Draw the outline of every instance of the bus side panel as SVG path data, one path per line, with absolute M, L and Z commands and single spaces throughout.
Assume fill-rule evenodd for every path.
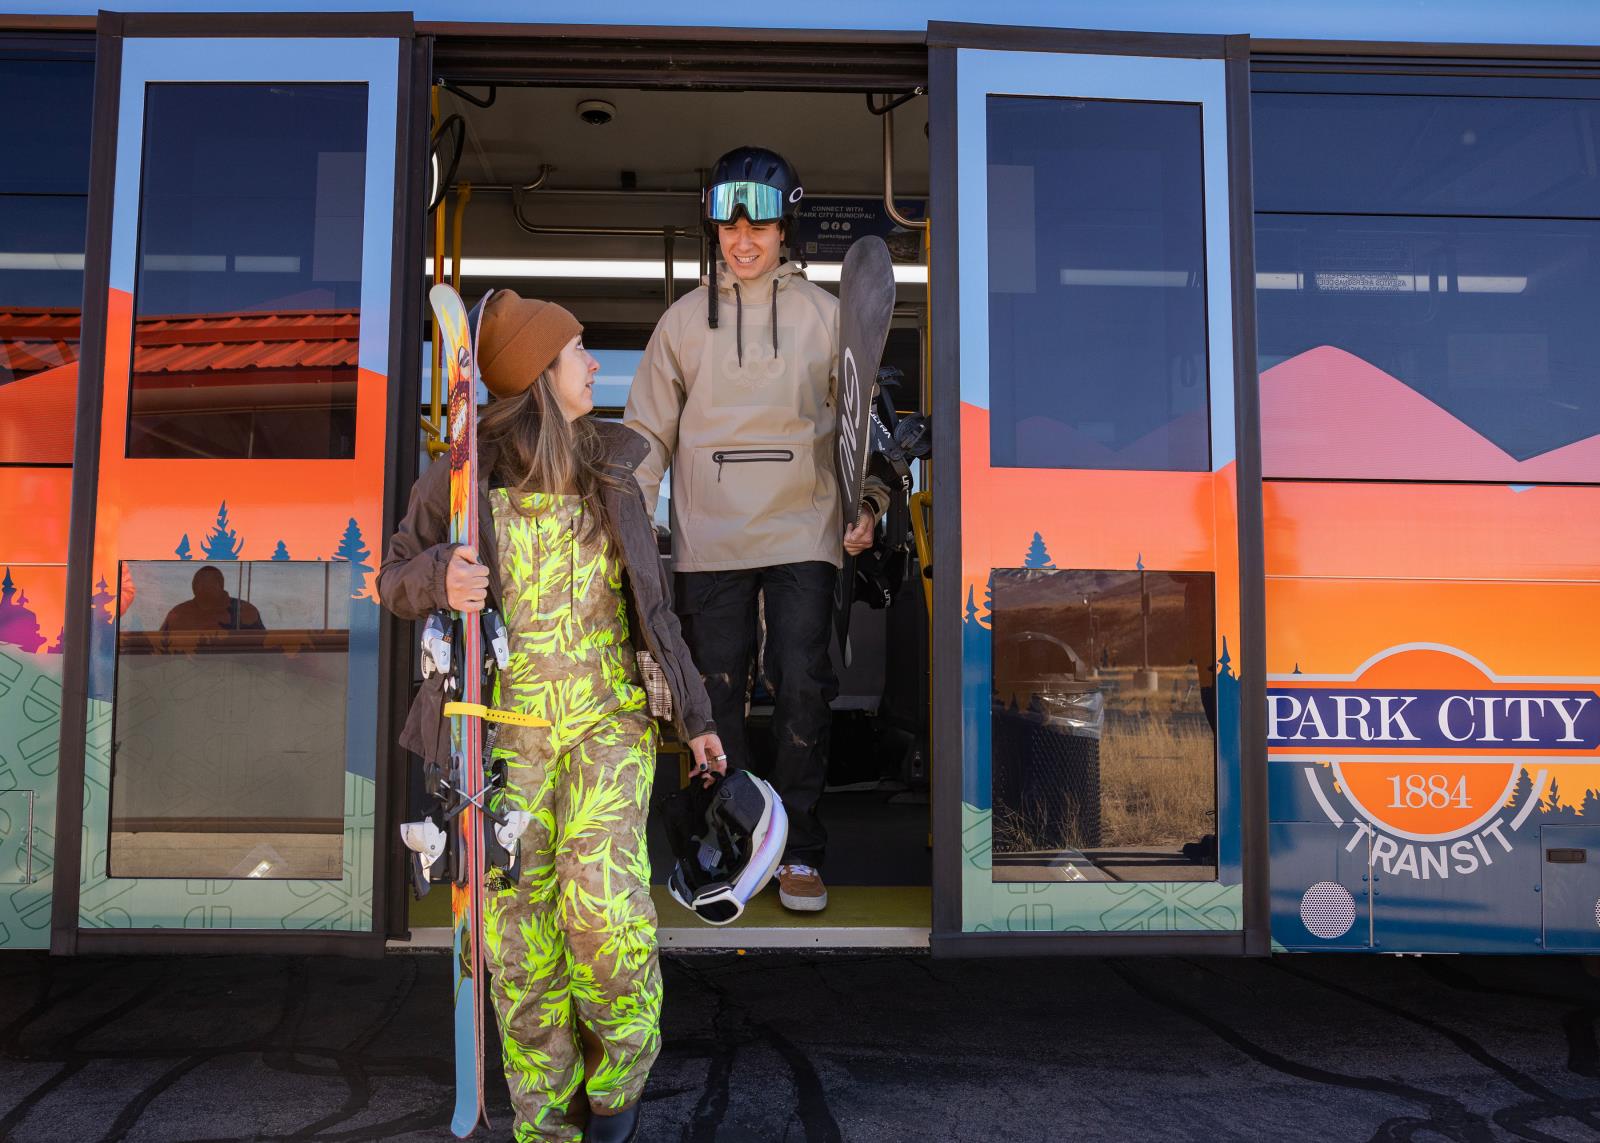
M 1600 577 L 1594 532 L 1573 526 L 1600 511 L 1600 488 L 1268 482 L 1265 492 L 1269 707 L 1269 763 L 1273 836 L 1274 936 L 1284 948 L 1341 947 L 1310 925 L 1321 882 L 1338 882 L 1351 857 L 1367 853 L 1374 951 L 1534 952 L 1546 949 L 1545 878 L 1557 875 L 1564 901 L 1587 900 L 1587 931 L 1561 919 L 1561 948 L 1600 947 L 1600 866 L 1573 856 L 1585 848 L 1540 841 L 1556 828 L 1600 825 Z M 1292 855 L 1285 847 L 1288 823 L 1319 823 L 1322 858 L 1309 862 L 1305 828 Z
M 64 605 L 71 468 L 0 467 L 0 664 L 0 949 L 48 947 L 60 726 Z

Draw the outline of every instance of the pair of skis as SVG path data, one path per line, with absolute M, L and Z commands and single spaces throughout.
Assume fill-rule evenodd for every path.
M 420 897 L 433 883 L 450 882 L 453 924 L 456 1101 L 450 1128 L 459 1139 L 471 1136 L 480 1122 L 489 1126 L 484 1103 L 484 896 L 488 871 L 495 867 L 515 881 L 520 867 L 519 841 L 529 819 L 523 811 L 499 812 L 489 805 L 489 798 L 504 781 L 503 769 L 485 763 L 485 723 L 549 726 L 542 718 L 488 708 L 482 698 L 488 672 L 508 666 L 509 642 L 503 620 L 490 608 L 478 614 L 439 611 L 426 618 L 423 637 L 423 677 L 442 672 L 445 695 L 444 714 L 452 720 L 449 772 L 429 775 L 429 792 L 439 800 L 435 814 L 402 826 L 402 839 L 412 852 L 413 887 Z M 440 283 L 429 293 L 448 376 L 448 428 L 450 476 L 450 542 L 477 546 L 479 533 L 477 450 L 477 336 L 488 293 L 469 314 L 454 288 Z

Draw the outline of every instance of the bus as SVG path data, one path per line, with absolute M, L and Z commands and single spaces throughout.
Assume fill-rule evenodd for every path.
M 324 13 L 315 3 L 5 1 L 0 7 L 0 816 L 0 948 L 79 954 L 236 951 L 367 955 L 442 942 L 447 894 L 411 895 L 398 829 L 420 797 L 416 762 L 395 744 L 419 671 L 415 631 L 380 608 L 374 574 L 415 477 L 441 450 L 440 382 L 425 292 L 436 280 L 557 300 L 578 314 L 602 363 L 596 416 L 618 417 L 653 324 L 707 269 L 699 194 L 712 159 L 743 143 L 782 151 L 806 179 L 788 253 L 830 290 L 855 238 L 884 237 L 898 281 L 879 410 L 926 423 L 881 536 L 875 591 L 860 593 L 837 667 L 827 794 L 829 908 L 796 918 L 764 894 L 733 927 L 708 928 L 659 893 L 666 948 L 927 948 L 940 955 L 1600 952 L 1600 175 L 1600 16 L 1577 2 L 1455 12 L 1093 0 L 1069 7 L 1000 0 L 971 23 L 951 0 L 737 10 L 708 3 L 557 2 L 514 14 L 482 0 Z M 754 766 L 764 766 L 773 696 L 759 664 L 748 684 Z M 683 747 L 667 736 L 656 788 L 684 780 Z M 691 454 L 668 477 L 683 488 L 715 476 Z M 658 882 L 671 859 L 652 833 Z

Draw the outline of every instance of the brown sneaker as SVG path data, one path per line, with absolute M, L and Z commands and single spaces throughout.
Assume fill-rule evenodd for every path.
M 800 864 L 780 864 L 777 869 L 780 903 L 791 911 L 811 912 L 823 910 L 827 903 L 827 891 L 819 872 L 811 866 Z

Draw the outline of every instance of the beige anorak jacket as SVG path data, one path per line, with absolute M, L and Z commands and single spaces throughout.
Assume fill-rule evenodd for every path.
M 740 283 L 726 267 L 719 268 L 718 329 L 707 326 L 708 285 L 703 284 L 670 307 L 657 326 L 633 381 L 624 422 L 647 440 L 650 450 L 636 474 L 647 507 L 653 516 L 664 471 L 671 465 L 671 519 L 675 570 L 682 572 L 733 570 L 809 561 L 841 565 L 844 522 L 834 464 L 837 415 L 838 300 L 806 279 L 794 263 L 782 263 L 772 274 Z M 863 496 L 881 517 L 889 495 L 881 481 L 869 477 Z

